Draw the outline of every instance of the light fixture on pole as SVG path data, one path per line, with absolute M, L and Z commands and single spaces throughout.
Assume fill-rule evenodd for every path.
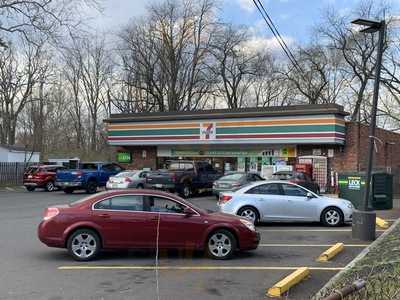
M 357 239 L 370 241 L 375 239 L 375 230 L 376 214 L 369 206 L 369 202 L 373 164 L 374 145 L 375 141 L 376 117 L 379 94 L 379 86 L 383 52 L 384 40 L 386 29 L 386 25 L 384 20 L 379 22 L 363 19 L 355 19 L 352 23 L 366 27 L 360 31 L 366 33 L 370 33 L 379 32 L 377 56 L 375 68 L 375 77 L 373 99 L 371 115 L 371 119 L 369 127 L 368 156 L 368 162 L 365 186 L 365 193 L 361 209 L 353 212 L 352 236 Z

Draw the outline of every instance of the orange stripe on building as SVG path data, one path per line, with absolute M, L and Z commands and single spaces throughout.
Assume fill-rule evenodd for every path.
M 198 123 L 184 123 L 180 124 L 145 124 L 131 125 L 133 124 L 119 125 L 109 124 L 107 129 L 157 129 L 184 128 L 199 128 L 200 124 Z

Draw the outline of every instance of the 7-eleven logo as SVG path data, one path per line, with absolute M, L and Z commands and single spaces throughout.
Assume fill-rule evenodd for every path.
M 203 140 L 208 140 L 215 139 L 216 137 L 216 128 L 215 123 L 201 123 L 200 126 L 200 138 Z

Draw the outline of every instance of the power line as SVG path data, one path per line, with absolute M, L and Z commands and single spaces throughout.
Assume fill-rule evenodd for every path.
M 263 5 L 260 1 L 261 0 L 253 0 L 253 2 L 271 31 L 278 42 L 280 46 L 295 68 L 300 72 L 302 72 L 302 68 L 301 68 L 293 54 L 280 34 L 272 20 L 266 11 Z

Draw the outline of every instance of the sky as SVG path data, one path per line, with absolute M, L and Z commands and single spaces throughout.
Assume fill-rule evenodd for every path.
M 334 7 L 340 14 L 351 14 L 352 10 L 357 6 L 359 0 L 261 0 L 265 8 L 277 27 L 280 33 L 289 44 L 304 44 L 311 40 L 313 36 L 313 27 L 322 21 L 323 11 L 330 7 Z M 99 30 L 113 31 L 128 23 L 133 18 L 143 16 L 146 12 L 146 7 L 152 0 L 103 0 L 102 5 L 104 10 L 102 15 L 94 14 L 91 21 L 92 26 Z M 254 29 L 255 35 L 262 36 L 264 43 L 269 43 L 271 47 L 278 47 L 260 14 L 256 9 L 252 0 L 220 0 L 221 6 L 219 16 L 223 21 L 230 22 L 239 25 L 245 25 Z M 400 0 L 382 0 L 390 3 L 395 10 L 400 11 Z

